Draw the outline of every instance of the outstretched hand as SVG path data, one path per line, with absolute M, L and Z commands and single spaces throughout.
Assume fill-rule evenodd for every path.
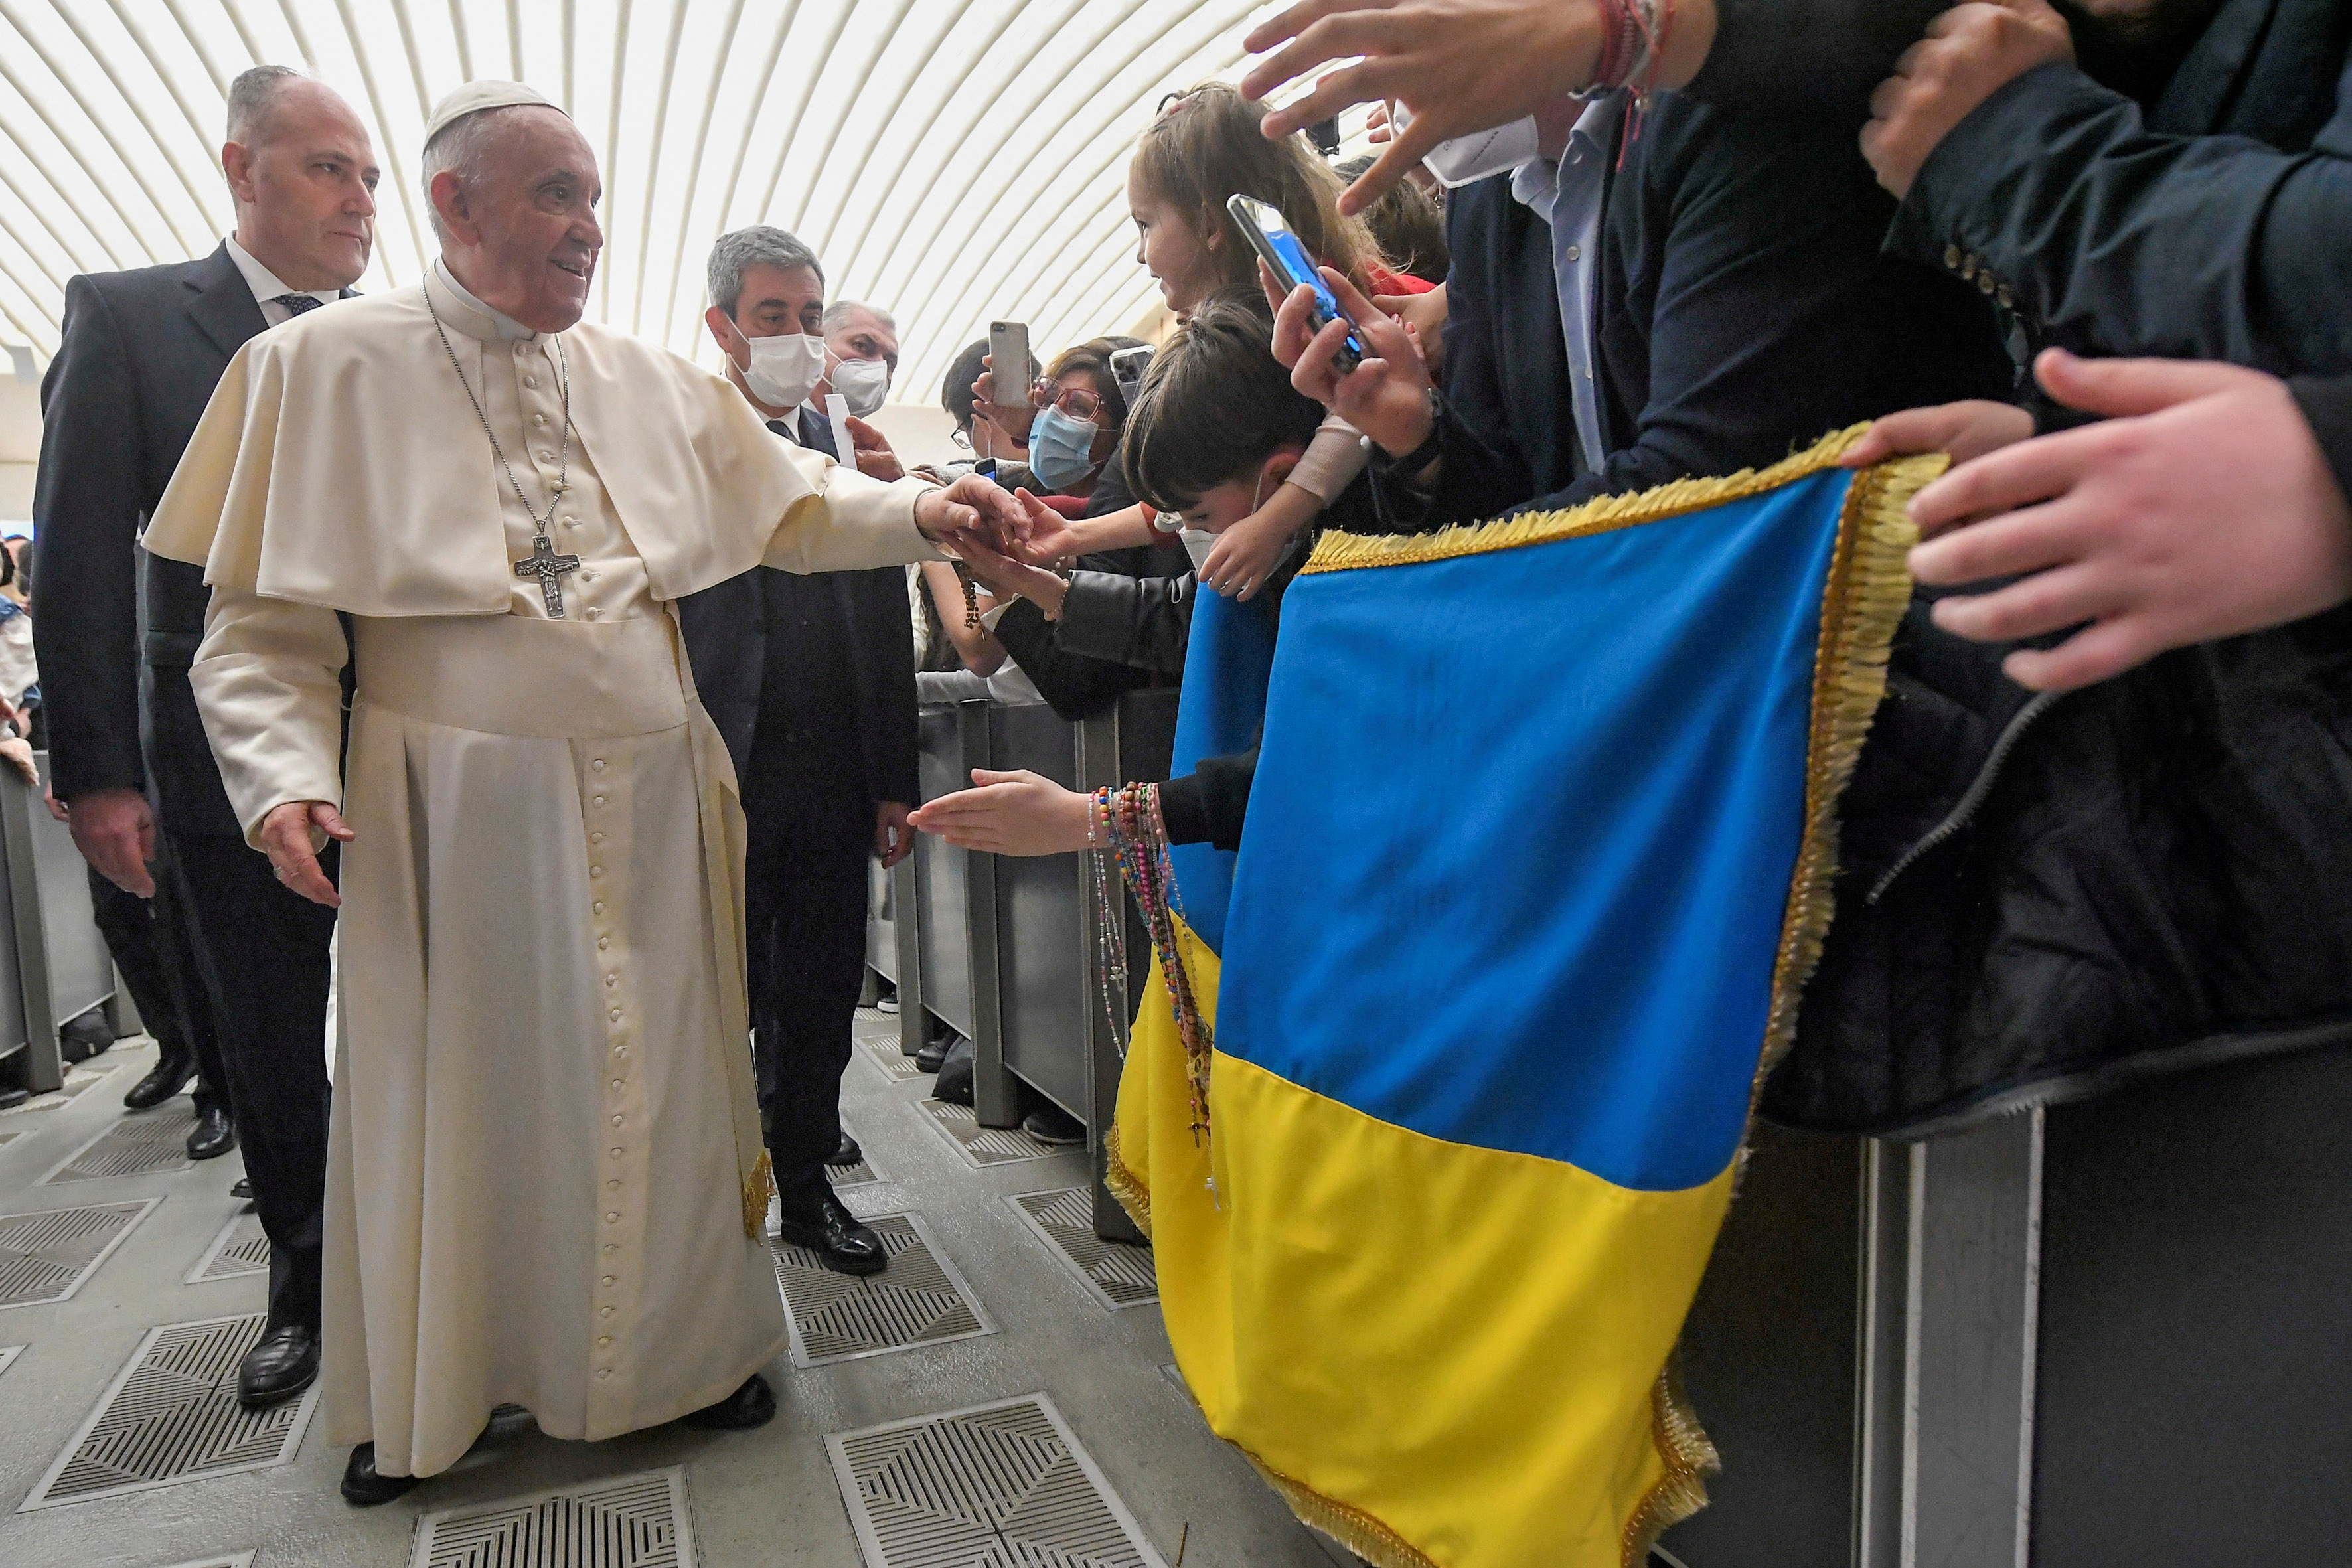
M 975 769 L 971 775 L 976 787 L 940 797 L 916 810 L 910 819 L 915 826 L 965 849 L 1025 857 L 1077 851 L 1088 847 L 1092 807 L 1089 798 L 1030 772 L 1000 773 Z
M 2170 648 L 2267 628 L 2329 609 L 2352 598 L 2352 510 L 2285 384 L 2260 372 L 2218 363 L 2151 360 L 2082 361 L 2053 349 L 2036 365 L 2042 385 L 2063 404 L 2112 416 L 2101 423 L 2012 445 L 1957 468 L 1918 494 L 1910 510 L 1927 541 L 1910 552 L 1913 576 L 1930 585 L 2020 579 L 1994 591 L 1938 601 L 1934 618 L 1945 630 L 1979 641 L 2011 641 L 2081 626 L 2053 649 L 2019 649 L 2004 661 L 2010 678 L 2032 689 L 2067 689 L 2110 678 Z
M 272 809 L 265 818 L 258 837 L 278 878 L 286 887 L 316 903 L 339 909 L 340 894 L 320 866 L 317 856 L 328 840 L 349 843 L 357 837 L 332 805 L 321 801 L 287 802 Z
M 961 538 L 975 538 L 1004 553 L 1020 553 L 1033 528 L 1031 515 L 1019 500 L 985 476 L 969 473 L 944 489 L 927 491 L 916 502 L 915 520 L 919 531 L 933 542 L 953 547 Z

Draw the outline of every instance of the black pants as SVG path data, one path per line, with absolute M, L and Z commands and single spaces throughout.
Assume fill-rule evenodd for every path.
M 201 979 L 185 910 L 171 874 L 166 844 L 153 868 L 156 894 L 149 900 L 122 889 L 94 870 L 88 874 L 95 921 L 146 1028 L 161 1047 L 159 1065 L 179 1064 L 196 1072 L 193 1099 L 199 1111 L 227 1108 L 224 1087 L 226 1080 L 212 1010 Z
M 170 837 L 177 887 L 191 912 L 198 965 L 219 1032 L 226 1084 L 260 1221 L 272 1244 L 268 1325 L 318 1328 L 320 1313 L 320 1256 L 329 1096 L 323 1045 L 334 912 L 289 891 L 277 881 L 268 858 L 235 837 L 174 834 Z M 337 869 L 332 845 L 320 860 L 331 879 Z
M 852 759 L 821 747 L 813 752 L 756 756 L 743 794 L 748 821 L 747 942 L 755 1058 L 763 1128 L 779 1187 L 787 1193 L 814 1191 L 841 1139 L 838 1089 L 852 1052 L 852 1022 L 862 986 L 875 809 Z

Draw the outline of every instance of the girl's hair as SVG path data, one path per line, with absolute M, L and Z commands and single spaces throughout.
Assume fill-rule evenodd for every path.
M 1411 180 L 1400 180 L 1362 215 L 1394 269 L 1438 285 L 1446 281 L 1450 262 L 1443 207 Z M 1335 176 L 1349 184 L 1362 175 L 1375 161 L 1371 154 L 1362 154 L 1334 166 Z
M 1267 350 L 1274 323 L 1261 288 L 1219 290 L 1172 332 L 1155 356 L 1139 392 L 1122 447 L 1125 473 L 1132 494 L 1159 511 L 1181 511 L 1216 486 L 1250 473 L 1282 447 L 1307 445 L 1326 416 L 1323 406 L 1293 388 L 1288 374 Z
M 1309 253 L 1370 293 L 1369 268 L 1388 264 L 1364 221 L 1340 216 L 1337 201 L 1344 188 L 1325 161 L 1301 133 L 1269 142 L 1260 132 L 1262 111 L 1230 85 L 1213 81 L 1178 96 L 1142 135 L 1132 164 L 1145 186 L 1187 216 L 1199 237 L 1223 233 L 1224 243 L 1213 251 L 1222 287 L 1258 287 L 1257 255 L 1237 228 L 1224 204 L 1232 195 L 1243 194 L 1275 206 Z
M 1087 374 L 1110 416 L 1110 428 L 1123 427 L 1129 412 L 1127 400 L 1110 367 L 1110 354 L 1123 348 L 1140 346 L 1141 340 L 1127 337 L 1105 336 L 1071 346 L 1057 353 L 1046 369 L 1045 379 L 1055 383 L 1074 371 Z

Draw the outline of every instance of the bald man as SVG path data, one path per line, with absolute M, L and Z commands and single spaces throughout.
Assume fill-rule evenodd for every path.
M 329 1100 L 323 1052 L 332 914 L 280 886 L 245 842 L 206 740 L 188 677 L 209 596 L 199 566 L 156 559 L 141 563 L 137 542 L 233 353 L 255 336 L 349 294 L 371 257 L 377 164 L 365 128 L 334 90 L 283 67 L 257 66 L 234 79 L 220 163 L 235 200 L 236 230 L 205 259 L 71 279 L 60 348 L 43 384 L 43 441 L 35 505 L 43 602 L 36 628 L 58 798 L 68 805 L 71 834 L 92 868 L 126 894 L 155 900 L 157 935 L 195 1061 L 172 1051 L 130 1100 L 135 1109 L 168 1099 L 203 1065 L 192 1155 L 225 1153 L 233 1144 L 228 1118 L 212 1094 L 226 1087 L 259 1217 L 272 1246 L 268 1326 L 239 1364 L 239 1397 L 252 1408 L 294 1397 L 315 1379 L 320 1361 L 321 1211 Z M 203 1057 L 216 1037 L 218 1069 Z

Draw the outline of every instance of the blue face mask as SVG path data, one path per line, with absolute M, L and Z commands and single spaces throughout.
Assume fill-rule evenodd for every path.
M 1053 494 L 1072 493 L 1095 467 L 1090 449 L 1100 428 L 1091 421 L 1078 419 L 1050 405 L 1037 413 L 1031 426 L 1028 464 L 1041 483 Z

